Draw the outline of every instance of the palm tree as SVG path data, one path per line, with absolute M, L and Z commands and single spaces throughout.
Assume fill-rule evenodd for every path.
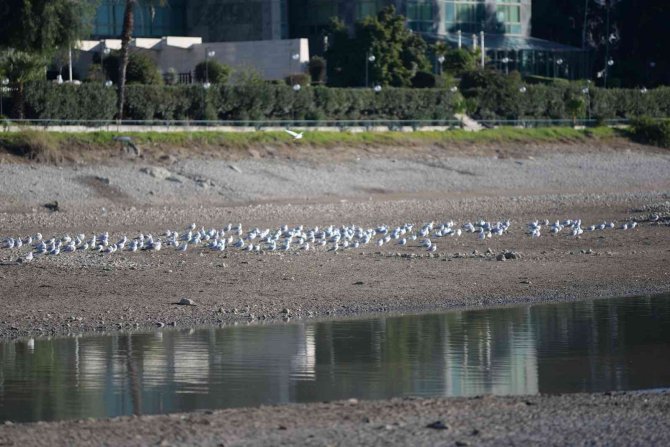
M 135 8 L 139 2 L 138 0 L 125 0 L 125 5 L 123 25 L 121 39 L 121 45 L 119 69 L 118 102 L 117 100 L 117 118 L 119 121 L 123 119 L 123 112 L 125 97 L 125 92 L 126 74 L 129 58 L 129 47 L 132 36 L 132 32 L 134 24 L 134 12 Z M 146 0 L 153 11 L 156 5 L 164 6 L 167 2 L 166 0 Z

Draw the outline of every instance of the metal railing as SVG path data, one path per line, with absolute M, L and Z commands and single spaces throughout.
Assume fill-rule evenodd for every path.
M 121 121 L 113 120 L 47 119 L 2 119 L 0 123 L 0 131 L 15 131 L 27 128 L 60 131 L 154 131 L 188 131 L 197 130 L 234 131 L 250 131 L 277 130 L 288 128 L 340 131 L 356 130 L 383 131 L 408 131 L 461 129 L 465 126 L 462 121 L 457 119 L 441 120 L 404 120 L 382 119 L 342 120 L 125 120 Z M 625 119 L 596 120 L 578 119 L 521 119 L 500 119 L 478 120 L 477 123 L 485 128 L 508 127 L 528 128 L 547 127 L 570 127 L 574 126 L 593 127 L 600 125 L 616 126 L 628 124 L 629 120 Z

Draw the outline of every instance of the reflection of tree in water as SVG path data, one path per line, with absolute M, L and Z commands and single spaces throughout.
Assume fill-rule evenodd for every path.
M 598 300 L 557 307 L 539 306 L 532 308 L 533 319 L 544 323 L 534 326 L 538 343 L 541 348 L 539 366 L 540 392 L 563 392 L 567 386 L 572 391 L 604 391 L 618 389 L 638 389 L 647 387 L 651 384 L 670 384 L 670 361 L 667 344 L 670 339 L 670 327 L 667 323 L 670 310 L 670 300 L 659 298 L 641 298 L 637 299 Z

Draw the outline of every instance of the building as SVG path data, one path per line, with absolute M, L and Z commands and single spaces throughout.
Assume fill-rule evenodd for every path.
M 158 38 L 166 36 L 181 36 L 200 37 L 206 42 L 279 40 L 288 38 L 287 0 L 168 0 L 165 6 L 150 7 L 147 2 L 141 1 L 136 8 L 133 34 L 137 37 L 150 38 Z M 102 0 L 97 9 L 92 32 L 94 39 L 116 38 L 120 36 L 123 23 L 124 3 L 117 0 Z
M 446 41 L 452 45 L 473 48 L 481 45 L 481 31 L 485 33 L 485 48 L 490 64 L 503 71 L 518 70 L 522 73 L 554 77 L 579 78 L 588 76 L 588 54 L 581 49 L 531 37 L 532 0 L 335 0 L 331 1 L 317 0 L 289 0 L 289 23 L 290 37 L 305 37 L 309 39 L 311 50 L 316 53 L 323 51 L 324 38 L 331 17 L 336 16 L 352 29 L 356 21 L 375 13 L 389 5 L 393 5 L 399 13 L 406 17 L 408 27 L 421 35 L 429 42 Z
M 258 41 L 212 42 L 203 43 L 202 38 L 192 37 L 165 37 L 161 38 L 134 38 L 130 51 L 142 52 L 151 57 L 164 75 L 174 70 L 179 76 L 180 83 L 190 83 L 193 79 L 193 71 L 196 65 L 208 58 L 238 69 L 253 69 L 265 79 L 272 80 L 281 80 L 296 73 L 303 72 L 309 59 L 308 43 L 306 39 L 264 40 Z M 85 77 L 92 64 L 103 61 L 105 49 L 116 50 L 122 48 L 120 39 L 83 40 L 78 47 L 80 53 L 75 66 L 76 72 Z
M 588 75 L 588 54 L 581 49 L 531 37 L 532 0 L 189 0 L 169 0 L 168 6 L 151 8 L 141 1 L 137 10 L 134 33 L 135 37 L 160 38 L 167 36 L 186 36 L 202 38 L 203 42 L 278 41 L 288 39 L 308 39 L 311 54 L 323 54 L 326 34 L 331 18 L 337 17 L 353 29 L 355 22 L 378 12 L 384 7 L 392 5 L 407 18 L 407 26 L 431 42 L 444 41 L 454 46 L 476 47 L 481 45 L 480 33 L 485 32 L 484 44 L 490 65 L 504 71 L 517 70 L 522 73 L 553 77 L 582 78 Z M 95 39 L 118 38 L 123 21 L 123 3 L 116 0 L 103 0 L 97 11 L 93 34 Z M 284 72 L 292 71 L 290 65 Z M 258 55 L 252 62 L 259 61 Z

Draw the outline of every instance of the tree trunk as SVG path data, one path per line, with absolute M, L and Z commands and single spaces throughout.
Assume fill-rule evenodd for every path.
M 134 21 L 134 8 L 138 0 L 125 0 L 124 20 L 121 38 L 121 48 L 119 70 L 118 101 L 117 102 L 117 118 L 120 122 L 123 118 L 123 113 L 125 97 L 125 90 L 126 74 L 129 57 L 129 47 L 132 36 Z

